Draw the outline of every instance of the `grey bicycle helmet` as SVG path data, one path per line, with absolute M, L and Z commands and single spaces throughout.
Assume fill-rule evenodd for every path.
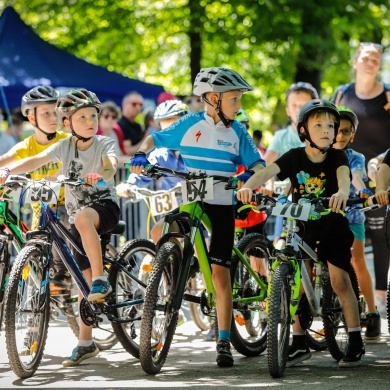
M 82 108 L 89 107 L 95 107 L 98 113 L 100 113 L 102 105 L 96 94 L 92 92 L 85 89 L 75 89 L 68 92 L 64 95 L 58 98 L 55 110 L 60 123 L 63 124 L 63 120 L 66 118 L 70 118 L 76 111 Z
M 340 119 L 345 119 L 345 118 L 350 120 L 353 126 L 353 132 L 356 133 L 358 125 L 358 119 L 355 113 L 350 109 L 344 106 L 337 106 L 340 116 Z
M 335 119 L 334 128 L 334 138 L 332 144 L 336 142 L 337 133 L 340 123 L 340 115 L 338 111 L 336 106 L 331 102 L 327 100 L 321 99 L 313 99 L 305 104 L 301 109 L 298 115 L 297 128 L 299 135 L 299 137 L 302 142 L 306 139 L 310 142 L 310 146 L 315 148 L 319 150 L 324 153 L 331 147 L 323 148 L 318 147 L 311 139 L 309 132 L 307 128 L 307 121 L 309 116 L 315 112 L 328 112 L 334 115 Z M 305 132 L 301 133 L 300 131 L 301 127 L 303 127 Z
M 216 67 L 211 68 L 205 68 L 201 69 L 195 79 L 193 89 L 193 93 L 196 95 L 201 96 L 208 92 L 225 92 L 235 90 L 240 90 L 244 92 L 253 90 L 253 88 L 236 72 L 228 68 Z
M 165 119 L 173 117 L 180 117 L 185 115 L 189 112 L 188 107 L 188 106 L 181 101 L 179 100 L 168 100 L 158 105 L 154 114 L 154 118 L 156 121 L 160 121 L 161 119 Z
M 292 84 L 291 84 L 289 88 L 286 92 L 286 93 L 285 97 L 286 103 L 289 96 L 292 92 L 306 92 L 310 95 L 312 99 L 319 99 L 319 96 L 317 91 L 310 83 L 306 82 L 297 82 Z
M 21 105 L 21 110 L 23 115 L 26 116 L 28 115 L 28 110 L 34 109 L 38 106 L 44 104 L 56 103 L 59 96 L 59 92 L 51 86 L 36 86 L 24 94 L 22 98 Z

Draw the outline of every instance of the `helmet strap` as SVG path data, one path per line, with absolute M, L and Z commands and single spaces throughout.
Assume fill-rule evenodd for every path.
M 87 137 L 83 137 L 77 134 L 73 128 L 71 116 L 69 119 L 72 136 L 75 136 L 77 139 L 75 145 L 75 158 L 77 158 L 79 157 L 77 145 L 79 141 L 86 142 L 93 138 L 93 136 L 91 137 L 85 138 Z
M 35 127 L 44 134 L 45 134 L 48 140 L 50 141 L 56 137 L 57 131 L 53 132 L 55 133 L 50 133 L 46 132 L 40 128 L 38 124 L 38 120 L 37 116 L 36 107 L 34 107 L 34 113 L 35 123 Z
M 221 109 L 221 105 L 223 93 L 219 93 L 219 97 L 218 100 L 217 105 L 215 108 L 215 110 L 218 115 L 225 126 L 227 128 L 231 127 L 232 124 L 234 120 L 230 120 L 225 117 Z M 211 106 L 214 107 L 214 105 L 204 96 L 202 97 L 203 101 L 204 101 Z

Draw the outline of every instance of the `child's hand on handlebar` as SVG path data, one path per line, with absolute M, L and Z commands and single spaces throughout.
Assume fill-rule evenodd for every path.
M 96 173 L 89 173 L 85 175 L 83 179 L 84 179 L 85 184 L 87 184 L 91 186 L 94 186 L 98 181 L 103 179 L 101 175 Z
M 0 185 L 4 185 L 5 182 L 8 177 L 11 173 L 9 169 L 7 168 L 0 168 Z
M 247 188 L 242 188 L 237 191 L 236 196 L 238 200 L 245 204 L 250 203 L 252 200 L 253 192 L 251 189 Z
M 130 172 L 136 174 L 140 175 L 142 172 L 145 166 L 150 164 L 151 163 L 147 160 L 146 155 L 144 152 L 136 152 L 130 161 Z
M 376 191 L 375 196 L 371 197 L 369 202 L 370 204 L 374 204 L 376 202 L 372 199 L 375 198 L 377 204 L 381 205 L 381 206 L 389 204 L 389 196 L 388 192 L 383 190 L 378 190 L 380 191 Z
M 337 213 L 341 210 L 345 209 L 348 198 L 348 193 L 344 193 L 343 191 L 338 191 L 338 192 L 332 195 L 329 202 L 329 206 L 332 210 L 332 211 Z

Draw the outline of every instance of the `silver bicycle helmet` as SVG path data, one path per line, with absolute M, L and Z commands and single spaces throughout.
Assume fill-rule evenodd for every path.
M 36 86 L 23 95 L 21 103 L 21 110 L 23 115 L 26 116 L 28 115 L 28 110 L 34 109 L 38 106 L 44 104 L 56 103 L 59 96 L 59 92 L 51 86 Z
M 240 90 L 244 92 L 253 90 L 253 88 L 236 72 L 228 68 L 216 67 L 211 68 L 205 68 L 201 69 L 195 79 L 193 89 L 193 93 L 196 95 L 201 96 L 208 92 L 225 92 L 235 90 Z
M 154 114 L 154 119 L 158 121 L 162 120 L 160 119 L 165 119 L 173 117 L 180 117 L 185 115 L 189 112 L 188 107 L 188 106 L 181 101 L 179 100 L 168 100 L 158 105 Z
M 100 113 L 102 105 L 96 94 L 92 92 L 85 89 L 75 89 L 58 98 L 55 110 L 60 123 L 63 124 L 63 120 L 66 118 L 70 118 L 76 111 L 82 108 L 89 107 L 95 107 L 98 113 Z

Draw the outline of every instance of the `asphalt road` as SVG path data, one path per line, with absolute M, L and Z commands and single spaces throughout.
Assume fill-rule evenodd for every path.
M 352 369 L 341 369 L 327 352 L 314 352 L 311 359 L 293 368 L 287 369 L 283 378 L 273 379 L 268 373 L 266 352 L 255 358 L 245 358 L 234 352 L 235 366 L 227 369 L 217 368 L 215 361 L 215 343 L 202 341 L 206 332 L 199 332 L 192 321 L 188 321 L 178 329 L 166 363 L 161 372 L 155 376 L 150 376 L 144 373 L 138 360 L 129 355 L 119 344 L 110 351 L 100 352 L 98 356 L 87 360 L 75 368 L 65 368 L 60 364 L 70 353 L 72 348 L 76 345 L 76 339 L 64 323 L 55 321 L 51 323 L 44 357 L 40 367 L 32 378 L 20 380 L 10 369 L 5 348 L 4 331 L 0 337 L 0 389 L 38 388 L 43 389 L 75 389 L 89 388 L 106 389 L 135 388 L 139 389 L 156 388 L 207 388 L 220 389 L 233 388 L 256 389 L 268 387 L 273 388 L 300 389 L 341 389 L 345 390 L 390 389 L 390 336 L 387 332 L 387 322 L 383 320 L 382 327 L 383 336 L 380 343 L 367 345 L 365 357 L 361 367 Z

